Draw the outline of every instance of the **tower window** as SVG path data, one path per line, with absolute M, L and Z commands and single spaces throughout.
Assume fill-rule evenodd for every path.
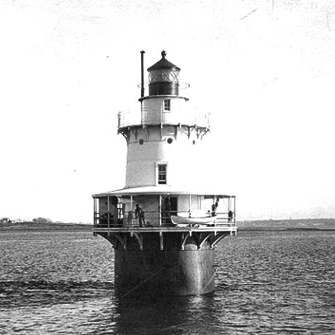
M 164 110 L 166 111 L 170 111 L 171 106 L 170 101 L 170 99 L 164 99 Z
M 158 164 L 158 184 L 166 184 L 167 182 L 167 164 Z

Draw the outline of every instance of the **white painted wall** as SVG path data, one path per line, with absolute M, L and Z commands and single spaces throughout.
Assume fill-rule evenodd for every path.
M 188 101 L 183 98 L 172 97 L 164 96 L 158 97 L 146 99 L 142 101 L 142 107 L 141 105 L 142 113 L 142 124 L 173 123 L 177 124 L 183 121 L 187 122 L 187 124 L 192 124 L 191 114 L 187 113 L 188 109 Z M 170 102 L 170 111 L 164 111 L 164 100 L 169 98 Z
M 202 138 L 198 138 L 194 130 L 188 137 L 188 131 L 184 128 L 173 126 L 162 128 L 158 127 L 149 127 L 142 129 L 132 130 L 128 142 L 126 174 L 126 187 L 146 186 L 157 185 L 157 164 L 162 163 L 167 163 L 167 184 L 176 187 L 181 187 L 193 184 L 197 181 L 193 179 L 197 172 L 198 167 L 196 154 L 202 142 Z M 166 141 L 170 138 L 174 141 L 170 144 Z M 145 142 L 141 145 L 139 142 L 141 138 Z
M 142 124 L 158 124 L 162 123 L 173 124 L 182 124 L 208 126 L 208 116 L 205 112 L 200 114 L 191 108 L 189 102 L 186 98 L 169 96 L 161 96 L 163 97 L 158 97 L 146 99 L 142 100 L 141 111 L 141 116 Z M 164 108 L 164 100 L 169 98 L 170 102 L 170 111 L 166 111 Z

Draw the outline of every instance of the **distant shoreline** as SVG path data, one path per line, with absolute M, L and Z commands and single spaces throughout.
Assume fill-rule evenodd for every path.
M 31 228 L 23 227 L 18 229 L 8 228 L 0 228 L 0 233 L 17 233 L 28 232 L 32 233 L 53 232 L 73 232 L 71 233 L 80 232 L 88 232 L 88 233 L 92 232 L 92 227 L 78 228 L 66 228 L 62 227 L 56 228 Z M 263 227 L 258 228 L 238 228 L 238 233 L 247 232 L 251 232 L 249 233 L 256 232 L 298 232 L 298 231 L 302 232 L 304 231 L 325 232 L 329 231 L 330 232 L 335 231 L 335 228 L 279 228 Z
M 277 220 L 264 220 L 244 221 L 238 222 L 238 230 L 241 231 L 304 231 L 331 231 L 335 230 L 335 219 L 331 218 L 323 218 L 321 219 L 299 219 Z
M 12 232 L 19 231 L 19 232 L 24 231 L 38 232 L 39 231 L 91 231 L 94 225 L 86 224 L 64 223 L 45 223 L 25 222 L 20 223 L 16 223 L 0 224 L 0 231 L 8 231 Z
M 238 231 L 312 231 L 335 231 L 335 219 L 330 219 L 303 219 L 281 220 L 263 220 L 243 221 L 237 222 Z M 28 231 L 34 232 L 45 231 L 91 231 L 94 226 L 90 224 L 64 223 L 54 223 L 50 222 L 46 223 L 26 222 L 22 222 L 18 223 L 12 223 L 0 224 L 0 231 L 4 232 L 5 231 L 15 232 Z
M 238 228 L 238 231 L 251 231 L 249 232 L 256 231 L 335 231 L 335 227 L 333 228 L 302 228 L 304 227 L 298 228 L 289 228 L 263 227 L 254 228 L 250 227 L 241 227 L 243 228 Z

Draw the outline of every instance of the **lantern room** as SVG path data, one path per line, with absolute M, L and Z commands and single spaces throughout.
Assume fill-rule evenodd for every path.
M 166 58 L 166 53 L 164 50 L 161 52 L 162 58 L 160 60 L 149 68 L 148 67 L 149 77 L 149 96 L 158 95 L 172 95 L 177 96 L 179 93 L 179 76 L 180 68 L 170 62 Z

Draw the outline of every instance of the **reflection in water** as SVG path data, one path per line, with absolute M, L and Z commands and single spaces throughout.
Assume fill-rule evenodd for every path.
M 90 321 L 90 323 L 96 323 L 97 327 L 90 333 L 95 333 L 104 334 L 106 333 L 117 334 L 215 334 L 221 328 L 220 323 L 215 312 L 215 299 L 211 294 L 209 296 L 191 297 L 176 297 L 156 299 L 150 298 L 126 298 L 111 300 L 103 309 L 99 311 L 99 315 L 95 315 Z

